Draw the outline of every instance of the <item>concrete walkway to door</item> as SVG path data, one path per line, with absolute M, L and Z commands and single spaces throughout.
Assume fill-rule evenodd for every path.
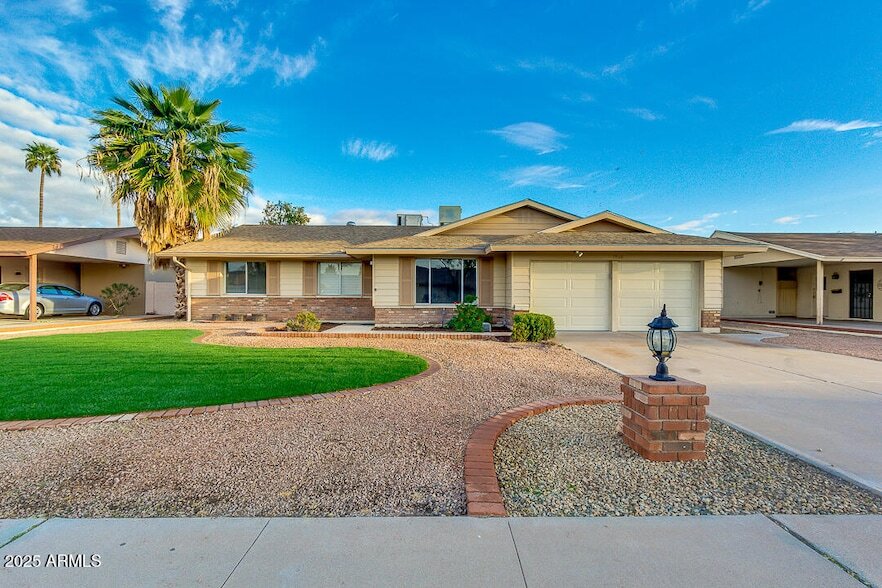
M 706 384 L 710 398 L 710 413 L 747 431 L 755 433 L 822 466 L 841 473 L 882 494 L 882 362 L 834 354 L 764 344 L 758 334 L 712 335 L 681 333 L 678 347 L 669 365 L 673 374 Z M 656 363 L 647 351 L 644 333 L 609 333 L 561 332 L 555 341 L 582 355 L 624 374 L 651 374 Z

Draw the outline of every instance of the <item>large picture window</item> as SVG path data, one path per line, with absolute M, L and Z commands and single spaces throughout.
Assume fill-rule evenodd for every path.
M 475 259 L 416 259 L 416 292 L 415 301 L 420 304 L 451 304 L 463 301 L 467 295 L 477 295 L 477 268 Z
M 266 262 L 240 262 L 226 262 L 226 294 L 241 294 L 266 295 Z
M 338 263 L 318 263 L 318 295 L 323 296 L 362 296 L 362 263 Z

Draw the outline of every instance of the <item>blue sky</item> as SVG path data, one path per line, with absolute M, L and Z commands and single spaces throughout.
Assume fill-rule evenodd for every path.
M 710 0 L 598 3 L 576 2 L 519 3 L 329 2 L 274 2 L 158 0 L 143 2 L 54 1 L 0 4 L 0 224 L 35 224 L 37 176 L 24 171 L 20 146 L 36 138 L 60 145 L 65 162 L 63 176 L 47 181 L 46 224 L 67 225 L 113 224 L 114 212 L 79 175 L 75 163 L 88 149 L 89 113 L 124 91 L 127 78 L 191 85 L 205 97 L 222 99 L 221 116 L 249 129 L 240 139 L 255 153 L 254 192 L 244 221 L 256 221 L 264 201 L 282 199 L 305 206 L 316 222 L 388 223 L 397 211 L 423 212 L 436 222 L 438 204 L 460 204 L 466 215 L 528 197 L 583 215 L 608 208 L 649 223 L 687 233 L 708 234 L 715 229 L 755 231 L 875 231 L 882 225 L 882 11 L 874 1 Z

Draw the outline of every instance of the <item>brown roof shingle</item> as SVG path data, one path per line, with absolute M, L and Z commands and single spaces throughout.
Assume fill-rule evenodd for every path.
M 411 235 L 428 229 L 424 227 L 396 226 L 369 226 L 287 225 L 243 225 L 234 228 L 222 235 L 208 240 L 198 241 L 172 248 L 160 253 L 160 257 L 185 256 L 240 255 L 273 255 L 277 256 L 292 255 L 337 255 L 345 253 L 347 248 L 369 242 Z
M 539 232 L 511 237 L 493 244 L 493 249 L 502 250 L 507 246 L 585 246 L 586 249 L 595 246 L 607 247 L 612 246 L 706 246 L 715 247 L 741 245 L 730 240 L 668 233 L 608 232 L 579 232 L 545 233 Z
M 729 231 L 730 234 L 769 244 L 796 250 L 823 257 L 845 258 L 850 257 L 861 258 L 882 257 L 882 235 L 875 233 L 759 233 L 733 232 Z

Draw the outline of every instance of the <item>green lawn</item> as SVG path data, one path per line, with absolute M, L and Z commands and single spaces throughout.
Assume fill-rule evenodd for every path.
M 357 388 L 396 380 L 422 372 L 429 367 L 424 359 L 396 351 L 362 348 L 250 348 L 209 345 L 192 342 L 201 332 L 194 330 L 147 330 L 143 331 L 43 336 L 0 341 L 0 420 L 38 419 L 124 413 L 194 406 L 233 403 Z

